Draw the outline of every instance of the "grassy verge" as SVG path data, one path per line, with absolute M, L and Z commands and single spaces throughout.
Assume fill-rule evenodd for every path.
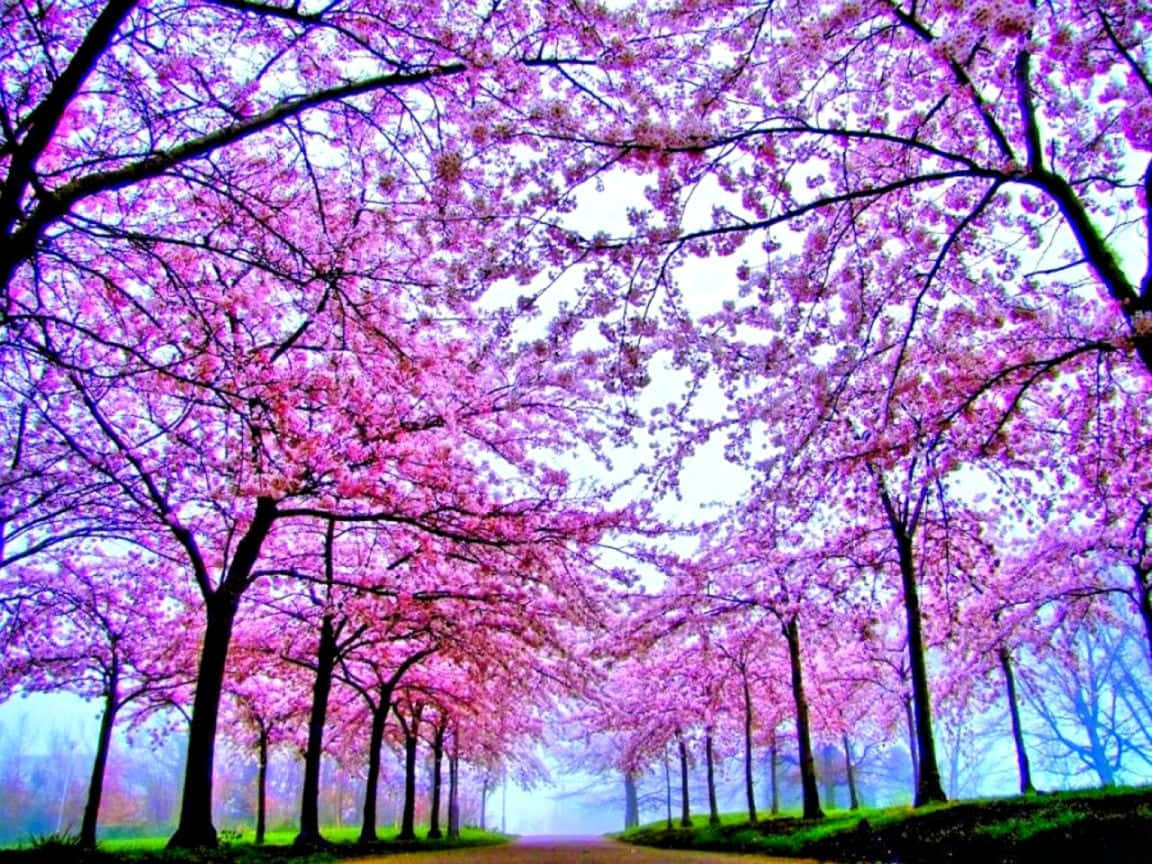
M 1111 789 L 956 802 L 915 809 L 908 807 L 832 812 L 825 820 L 807 821 L 788 815 L 750 824 L 745 815 L 727 814 L 719 826 L 708 826 L 706 817 L 695 817 L 693 827 L 668 829 L 663 821 L 614 835 L 627 842 L 658 847 L 746 852 L 847 862 L 863 861 L 914 864 L 979 861 L 983 864 L 1036 864 L 1063 861 L 1147 862 L 1151 859 L 1147 843 L 1152 836 L 1152 787 Z
M 0 864 L 38 864 L 52 862 L 83 864 L 145 864 L 167 862 L 174 864 L 268 864 L 287 860 L 301 864 L 319 864 L 345 858 L 495 845 L 511 839 L 505 835 L 464 827 L 459 838 L 432 840 L 420 836 L 414 841 L 402 841 L 390 836 L 371 844 L 357 844 L 358 828 L 329 828 L 321 833 L 332 845 L 321 851 L 301 852 L 292 848 L 295 831 L 268 832 L 263 846 L 254 846 L 251 832 L 221 831 L 220 848 L 212 850 L 166 851 L 167 836 L 130 837 L 101 840 L 96 850 L 84 850 L 77 847 L 73 838 L 64 834 L 31 839 L 20 848 L 0 850 Z

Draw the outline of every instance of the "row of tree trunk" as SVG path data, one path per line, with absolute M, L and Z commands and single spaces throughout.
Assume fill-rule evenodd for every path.
M 784 620 L 782 629 L 789 651 L 802 791 L 803 819 L 818 819 L 824 816 L 820 803 L 803 677 L 799 628 L 796 615 Z M 927 699 L 918 700 L 911 696 L 905 700 L 914 782 L 918 805 L 943 798 L 932 739 L 930 714 L 927 710 Z M 1024 740 L 1011 653 L 1005 646 L 999 649 L 999 660 L 1005 683 L 1006 698 L 1017 762 L 1021 795 L 1035 792 Z M 753 779 L 753 707 L 746 667 L 741 667 L 744 687 L 744 774 L 748 816 L 751 824 L 758 820 Z M 681 827 L 691 827 L 689 792 L 689 760 L 687 744 L 683 736 L 678 734 L 677 745 L 680 765 Z M 715 778 L 713 736 L 708 728 L 704 740 L 710 825 L 719 825 Z M 841 740 L 851 811 L 860 807 L 855 777 L 856 767 L 849 736 L 844 732 Z M 625 773 L 625 829 L 639 825 L 638 800 L 635 775 Z M 774 733 L 770 745 L 771 812 L 778 815 L 778 748 Z M 665 764 L 668 828 L 672 828 L 672 785 L 666 759 Z M 920 617 L 915 586 L 905 581 L 906 594 L 912 595 L 910 619 Z M 923 645 L 911 654 L 923 660 Z M 926 673 L 922 667 L 919 676 L 926 691 Z M 920 644 L 919 631 L 916 627 L 913 643 Z

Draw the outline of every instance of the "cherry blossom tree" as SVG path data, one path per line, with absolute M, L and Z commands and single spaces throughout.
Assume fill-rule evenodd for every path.
M 100 702 L 100 721 L 87 798 L 78 835 L 79 843 L 94 848 L 113 730 L 118 719 L 126 716 L 133 725 L 139 725 L 155 713 L 184 703 L 193 680 L 195 659 L 176 635 L 188 626 L 192 609 L 169 596 L 162 602 L 150 602 L 149 595 L 158 592 L 165 573 L 164 563 L 130 551 L 112 559 L 80 544 L 54 547 L 55 564 L 42 560 L 3 570 L 0 597 L 5 632 L 0 690 L 6 697 L 15 692 L 69 691 Z
M 537 86 L 549 80 L 570 105 L 596 95 L 566 72 L 605 52 L 594 29 L 614 16 L 594 9 L 557 18 L 548 10 L 443 10 L 437 15 L 340 6 L 311 11 L 259 3 L 111 3 L 47 9 L 23 3 L 6 9 L 0 207 L 5 340 L 28 370 L 11 430 L 19 440 L 26 416 L 44 417 L 53 439 L 95 484 L 116 489 L 137 529 L 164 555 L 182 555 L 205 601 L 206 630 L 192 718 L 182 816 L 173 845 L 211 844 L 211 769 L 221 681 L 238 601 L 255 579 L 266 542 L 288 542 L 283 521 L 335 516 L 334 501 L 359 501 L 337 515 L 418 526 L 444 538 L 479 539 L 485 515 L 510 528 L 532 520 L 523 488 L 499 504 L 480 482 L 488 470 L 470 457 L 487 447 L 493 461 L 526 469 L 524 437 L 511 432 L 521 384 L 492 367 L 492 332 L 470 331 L 466 303 L 493 279 L 536 274 L 532 256 L 522 255 L 516 218 L 556 201 L 545 189 L 539 199 L 495 142 L 512 141 L 549 117 Z M 430 457 L 441 471 L 468 466 L 453 504 L 436 488 Z M 454 459 L 418 453 L 420 439 L 438 438 Z M 530 404 L 562 417 L 565 403 L 537 392 Z M 494 548 L 517 543 L 511 532 L 482 540 Z M 455 324 L 434 323 L 449 308 Z
M 831 344 L 871 345 L 901 357 L 933 328 L 966 317 L 995 343 L 1005 299 L 1025 317 L 1049 305 L 1081 313 L 1062 339 L 1052 339 L 1027 361 L 1006 362 L 991 381 L 998 386 L 1024 384 L 1042 371 L 1086 355 L 1132 350 L 1137 365 L 1151 369 L 1144 319 L 1149 300 L 1147 117 L 1152 94 L 1146 15 L 1129 3 L 909 3 L 853 0 L 818 9 L 797 3 L 734 7 L 720 3 L 667 8 L 655 30 L 680 49 L 671 56 L 699 58 L 704 45 L 714 41 L 726 47 L 676 91 L 654 90 L 633 123 L 608 130 L 595 142 L 605 149 L 628 147 L 625 162 L 639 173 L 655 173 L 648 189 L 650 206 L 633 215 L 634 238 L 654 252 L 649 287 L 681 296 L 671 277 L 686 258 L 747 252 L 746 264 L 738 273 L 755 319 L 784 337 L 801 322 Z M 917 386 L 915 366 L 892 362 L 882 398 L 891 406 L 903 388 Z M 893 327 L 867 330 L 871 309 L 856 298 L 873 291 L 898 315 Z
M 254 841 L 257 845 L 264 844 L 267 828 L 267 795 L 269 762 L 272 751 L 295 740 L 296 730 L 304 721 L 304 708 L 301 697 L 307 686 L 300 679 L 300 670 L 282 659 L 266 643 L 266 633 L 248 619 L 240 619 L 237 630 L 237 643 L 230 655 L 224 721 L 232 739 L 248 750 L 255 749 L 257 755 L 256 818 Z

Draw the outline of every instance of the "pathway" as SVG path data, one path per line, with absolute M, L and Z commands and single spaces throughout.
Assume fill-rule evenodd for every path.
M 629 845 L 598 837 L 570 836 L 533 836 L 519 839 L 512 844 L 454 850 L 445 852 L 408 853 L 376 858 L 357 859 L 357 864 L 464 864 L 609 864 L 742 864 L 817 864 L 813 861 L 678 850 L 667 850 Z

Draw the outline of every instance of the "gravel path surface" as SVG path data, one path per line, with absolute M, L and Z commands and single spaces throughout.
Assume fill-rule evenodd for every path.
M 817 864 L 813 861 L 678 850 L 666 850 L 628 845 L 598 837 L 568 836 L 534 836 L 522 838 L 510 844 L 433 853 L 400 854 L 376 858 L 356 859 L 357 864 L 398 864 L 403 861 L 412 864 L 519 864 L 659 864 L 664 861 L 673 864 Z

